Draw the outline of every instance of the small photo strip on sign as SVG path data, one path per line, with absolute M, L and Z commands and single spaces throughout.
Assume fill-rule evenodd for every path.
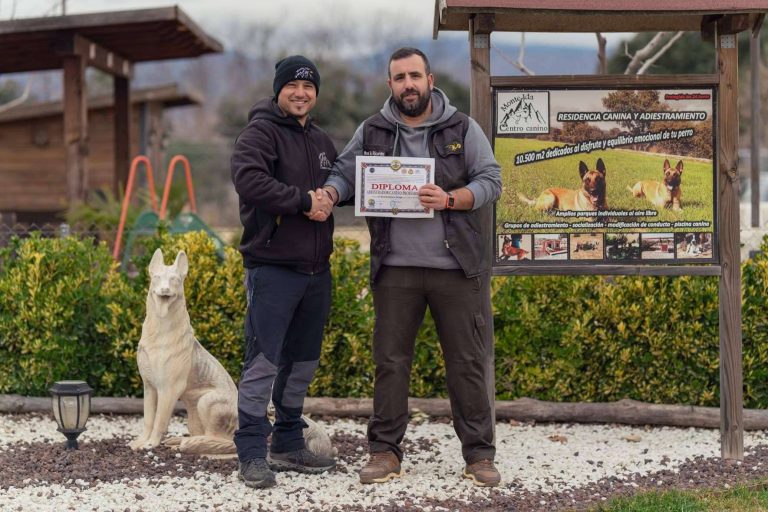
M 529 262 L 532 258 L 532 235 L 528 234 L 522 234 L 511 233 L 507 234 L 498 235 L 497 246 L 498 246 L 497 255 L 497 261 L 502 262 L 506 262 L 528 260 Z
M 712 258 L 713 250 L 713 237 L 711 232 L 679 232 L 674 234 L 674 239 L 676 255 L 676 259 L 708 259 Z
M 534 234 L 534 261 L 568 260 L 568 234 Z
M 603 260 L 604 256 L 604 238 L 602 233 L 588 233 L 586 234 L 572 234 L 570 240 L 569 252 L 571 260 Z
M 605 259 L 612 261 L 626 261 L 639 260 L 641 255 L 640 240 L 640 233 L 606 233 L 605 238 Z
M 641 235 L 641 259 L 658 260 L 675 259 L 675 253 L 674 234 L 670 232 L 666 233 L 645 233 L 644 231 Z

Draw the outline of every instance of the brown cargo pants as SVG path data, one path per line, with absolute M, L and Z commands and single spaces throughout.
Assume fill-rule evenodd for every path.
M 373 341 L 373 355 L 375 364 L 374 411 L 367 428 L 370 452 L 393 451 L 401 461 L 404 456 L 400 446 L 409 420 L 408 402 L 410 375 L 416 336 L 428 305 L 435 323 L 445 362 L 447 386 L 455 430 L 462 445 L 462 455 L 468 464 L 485 459 L 493 460 L 495 456 L 493 394 L 493 332 L 489 273 L 468 279 L 462 270 L 446 270 L 418 267 L 399 267 L 383 266 L 372 289 L 376 317 Z

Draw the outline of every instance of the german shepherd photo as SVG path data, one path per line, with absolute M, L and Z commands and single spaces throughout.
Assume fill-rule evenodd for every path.
M 535 199 L 531 199 L 518 192 L 519 199 L 536 209 L 545 211 L 558 210 L 587 211 L 599 211 L 607 209 L 606 194 L 606 166 L 600 157 L 596 163 L 596 168 L 591 171 L 583 161 L 579 162 L 579 173 L 581 180 L 581 187 L 577 189 L 570 189 L 553 187 L 546 189 Z
M 682 160 L 678 161 L 676 167 L 672 168 L 668 160 L 665 159 L 663 166 L 663 182 L 655 181 L 639 181 L 632 187 L 627 187 L 634 196 L 638 198 L 644 197 L 656 206 L 660 208 L 670 208 L 676 211 L 681 211 L 681 180 L 683 169 L 683 164 Z

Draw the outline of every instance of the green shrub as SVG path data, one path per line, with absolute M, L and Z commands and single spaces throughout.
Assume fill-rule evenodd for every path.
M 47 239 L 35 236 L 24 240 L 14 238 L 2 253 L 3 270 L 0 280 L 0 369 L 0 392 L 38 395 L 47 393 L 48 386 L 58 379 L 81 379 L 95 383 L 111 361 L 106 351 L 110 341 L 94 332 L 93 326 L 103 320 L 108 297 L 101 290 L 102 284 L 113 269 L 113 261 L 105 244 L 94 246 L 91 240 L 79 241 L 73 238 Z
M 525 396 L 554 401 L 609 401 L 626 398 L 659 403 L 679 403 L 716 406 L 719 400 L 718 277 L 644 277 L 550 276 L 494 278 L 492 287 L 496 344 L 497 397 L 506 400 Z M 242 259 L 235 249 L 228 247 L 221 261 L 210 238 L 202 232 L 173 237 L 165 233 L 143 241 L 134 260 L 138 273 L 132 278 L 116 269 L 105 245 L 73 239 L 16 239 L 0 253 L 0 365 L 0 392 L 43 395 L 56 379 L 79 378 L 89 381 L 99 395 L 139 395 L 143 392 L 134 357 L 144 317 L 148 279 L 146 269 L 154 249 L 161 247 L 169 264 L 181 248 L 187 252 L 191 268 L 185 285 L 188 310 L 197 338 L 238 381 L 242 360 L 245 305 Z M 375 316 L 368 281 L 368 257 L 353 240 L 337 240 L 331 262 L 334 281 L 332 311 L 326 329 L 319 370 L 309 389 L 313 396 L 363 397 L 372 395 L 374 368 L 370 350 Z M 768 407 L 768 306 L 763 298 L 768 278 L 767 240 L 760 255 L 742 265 L 744 381 L 746 407 Z M 417 337 L 410 394 L 423 397 L 446 396 L 445 371 L 433 321 L 428 315 Z

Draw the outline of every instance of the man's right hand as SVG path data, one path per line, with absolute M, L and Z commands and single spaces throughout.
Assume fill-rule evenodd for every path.
M 319 188 L 315 191 L 309 191 L 310 196 L 312 199 L 312 207 L 310 211 L 304 213 L 312 220 L 322 222 L 326 221 L 330 217 L 333 207 L 333 202 L 324 189 Z

